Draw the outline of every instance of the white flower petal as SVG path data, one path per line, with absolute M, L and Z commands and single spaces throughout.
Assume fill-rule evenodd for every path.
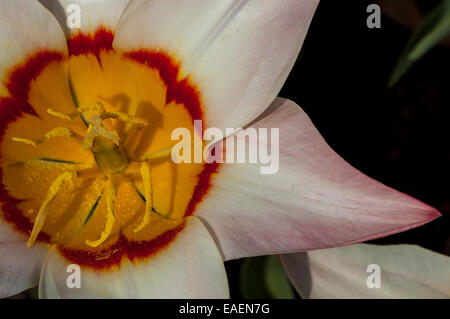
M 41 277 L 40 292 L 40 298 L 229 298 L 227 278 L 221 255 L 209 233 L 200 221 L 194 217 L 190 217 L 184 228 L 169 246 L 148 259 L 131 261 L 127 259 L 123 259 L 119 270 L 112 269 L 106 270 L 94 270 L 86 268 L 81 268 L 81 288 L 68 288 L 65 282 L 70 274 L 66 272 L 67 268 L 71 263 L 62 257 L 55 246 L 50 249 Z
M 15 0 L 2 0 L 0 3 L 0 96 L 7 96 L 8 94 L 4 83 L 7 79 L 11 68 L 21 63 L 28 57 L 40 51 L 56 51 L 67 55 L 67 46 L 65 37 L 58 23 L 51 13 L 42 6 L 38 1 L 32 0 L 19 1 Z
M 414 245 L 404 245 L 382 246 L 361 244 L 350 246 L 281 256 L 281 260 L 291 280 L 303 298 L 446 298 L 450 298 L 450 257 L 442 255 Z M 376 288 L 376 266 L 379 266 L 380 273 L 379 288 Z M 368 269 L 368 265 L 377 265 Z
M 271 0 L 259 1 L 237 0 L 164 0 L 133 1 L 126 9 L 120 21 L 114 43 L 115 48 L 125 51 L 145 49 L 166 51 L 180 61 L 182 75 L 190 77 L 199 90 L 203 101 L 206 124 L 210 127 L 224 128 L 229 127 L 242 127 L 254 119 L 266 109 L 279 92 L 293 65 L 301 47 L 318 2 L 317 0 Z
M 46 245 L 39 243 L 28 249 L 26 245 L 27 240 L 25 236 L 12 229 L 10 225 L 0 218 L 0 298 L 12 296 L 30 288 L 37 286 L 39 281 L 39 276 L 41 269 L 47 250 Z
M 433 208 L 386 186 L 368 177 L 348 164 L 329 147 L 301 108 L 291 101 L 278 98 L 264 114 L 246 129 L 247 133 L 252 128 L 279 128 L 279 171 L 274 167 L 273 174 L 261 174 L 260 168 L 270 164 L 246 164 L 228 163 L 220 164 L 216 173 L 212 175 L 210 189 L 201 202 L 197 204 L 195 215 L 204 219 L 214 232 L 226 260 L 250 256 L 303 251 L 340 246 L 384 236 L 419 226 L 432 220 L 441 215 Z M 259 142 L 257 137 L 251 138 L 246 147 L 248 153 L 249 145 L 259 147 L 257 143 L 262 141 L 270 150 L 272 143 L 266 140 L 262 134 Z
M 129 0 L 40 0 L 41 3 L 49 9 L 53 13 L 60 23 L 68 38 L 71 34 L 86 33 L 92 33 L 101 27 L 104 27 L 105 29 L 114 31 L 121 15 Z M 79 8 L 80 18 L 80 24 L 78 29 L 74 23 L 76 16 L 78 13 L 77 8 Z

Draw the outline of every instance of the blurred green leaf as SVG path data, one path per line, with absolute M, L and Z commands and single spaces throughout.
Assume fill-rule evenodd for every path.
M 264 263 L 265 257 L 256 257 L 252 258 L 246 258 L 243 262 L 241 266 L 239 279 L 240 289 L 243 298 L 248 299 L 263 299 L 270 298 L 270 295 L 265 286 L 263 281 L 264 273 Z
M 388 86 L 392 87 L 404 76 L 414 63 L 418 60 L 450 33 L 450 0 L 443 0 L 424 20 L 417 30 L 413 34 L 410 40 L 406 46 L 396 66 L 393 71 L 389 80 Z
M 273 256 L 267 256 L 248 258 L 243 261 L 240 272 L 240 288 L 242 296 L 247 299 L 266 299 L 270 298 L 275 299 L 295 299 L 295 293 L 285 273 L 283 268 L 278 259 L 274 254 Z
M 38 294 L 38 286 L 30 289 L 29 290 L 30 298 L 33 299 L 39 299 Z
M 269 292 L 274 298 L 281 299 L 295 299 L 295 294 L 288 278 L 277 256 L 273 255 L 266 257 L 265 264 L 264 281 L 267 287 Z

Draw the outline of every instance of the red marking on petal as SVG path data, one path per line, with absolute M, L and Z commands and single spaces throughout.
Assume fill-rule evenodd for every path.
M 200 96 L 196 88 L 186 79 L 179 81 L 177 79 L 180 67 L 170 58 L 170 56 L 162 52 L 156 52 L 145 50 L 140 50 L 124 54 L 124 56 L 148 67 L 153 68 L 158 70 L 162 79 L 167 87 L 166 102 L 168 104 L 173 101 L 185 105 L 193 120 L 203 120 L 203 114 L 201 108 L 201 103 Z
M 180 231 L 185 227 L 185 223 L 183 223 L 176 228 L 170 230 L 149 241 L 137 242 L 129 241 L 128 239 L 121 235 L 117 242 L 111 246 L 99 252 L 92 252 L 81 250 L 77 250 L 60 247 L 59 248 L 60 253 L 67 259 L 81 266 L 96 269 L 100 269 L 111 268 L 117 265 L 119 265 L 123 257 L 126 256 L 131 260 L 142 259 L 148 258 L 158 253 L 162 249 L 168 246 L 175 238 Z
M 219 163 L 212 163 L 210 164 L 206 163 L 203 171 L 199 174 L 198 178 L 199 178 L 192 197 L 187 207 L 186 211 L 185 216 L 191 216 L 194 212 L 197 205 L 203 198 L 207 193 L 211 186 L 210 182 L 212 174 L 216 173 L 219 167 Z
M 99 56 L 102 51 L 105 52 L 112 51 L 113 49 L 112 45 L 114 38 L 114 33 L 104 28 L 101 28 L 92 35 L 80 33 L 71 38 L 68 42 L 69 52 L 70 56 L 75 56 L 91 54 L 95 55 L 100 63 L 100 58 Z
M 30 104 L 27 101 L 31 84 L 48 65 L 54 62 L 62 61 L 65 56 L 56 52 L 45 51 L 37 53 L 21 65 L 16 67 L 9 72 L 9 78 L 5 81 L 7 90 L 8 89 L 12 97 L 0 98 L 0 144 L 3 143 L 4 135 L 9 124 L 16 121 L 25 113 L 37 115 Z M 21 201 L 9 195 L 8 191 L 3 183 L 3 171 L 0 166 L 0 199 L 2 216 L 8 221 L 15 225 L 16 229 L 26 234 L 30 234 L 33 224 L 23 214 L 17 206 Z M 49 236 L 42 232 L 37 239 L 41 241 L 49 241 Z M 3 155 L 0 149 L 0 162 Z
M 28 97 L 28 93 L 30 89 L 30 86 L 33 80 L 37 78 L 46 67 L 51 63 L 63 60 L 64 56 L 60 53 L 56 52 L 43 51 L 45 52 L 39 52 L 28 59 L 24 65 L 17 67 L 11 71 L 8 79 L 6 82 L 6 87 L 9 91 L 11 95 L 19 99 L 26 101 Z

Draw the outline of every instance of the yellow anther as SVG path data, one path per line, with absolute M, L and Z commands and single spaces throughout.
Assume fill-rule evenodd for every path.
M 122 112 L 105 112 L 107 113 L 103 113 L 100 117 L 103 119 L 118 119 L 126 123 L 135 124 L 139 126 L 143 127 L 148 125 L 147 121 L 144 120 L 130 115 Z
M 20 142 L 28 145 L 37 146 L 36 142 L 35 141 L 30 139 L 22 138 L 13 137 L 12 140 L 16 142 Z
M 57 137 L 70 137 L 74 135 L 74 132 L 69 128 L 62 127 L 58 127 L 54 129 L 45 134 L 44 139 L 48 140 L 49 139 Z
M 33 228 L 29 239 L 27 245 L 29 248 L 33 245 L 37 238 L 44 225 L 48 212 L 48 207 L 60 190 L 64 182 L 74 179 L 77 176 L 76 172 L 70 171 L 69 172 L 65 172 L 58 176 L 56 180 L 52 183 L 47 193 L 47 195 L 41 206 L 35 219 Z
M 142 178 L 144 186 L 145 206 L 145 214 L 142 221 L 139 225 L 134 231 L 136 233 L 140 231 L 150 222 L 150 218 L 152 210 L 153 204 L 152 183 L 150 170 L 150 166 L 147 162 L 143 162 L 141 165 L 140 171 Z
M 114 144 L 119 145 L 120 139 L 116 131 L 109 131 L 105 129 L 102 125 L 102 119 L 96 115 L 91 121 L 85 137 L 81 146 L 83 150 L 88 150 L 92 148 L 95 138 L 99 137 L 103 137 L 110 141 Z
M 69 114 L 70 113 L 59 112 L 49 108 L 47 111 L 47 113 L 53 116 L 57 117 L 61 119 L 70 121 L 75 119 L 79 114 L 78 112 L 73 113 Z
M 100 238 L 97 240 L 92 241 L 90 240 L 86 240 L 86 245 L 93 247 L 97 247 L 107 240 L 110 235 L 111 235 L 113 227 L 115 222 L 114 211 L 114 206 L 116 194 L 116 188 L 113 182 L 110 179 L 106 192 L 107 214 L 107 219 L 104 231 L 102 231 Z
M 144 157 L 142 160 L 143 161 L 147 161 L 149 160 L 156 159 L 168 156 L 171 154 L 172 148 L 173 147 L 169 147 L 169 148 L 164 149 L 153 153 Z
M 105 111 L 104 105 L 100 102 L 95 102 L 93 103 L 84 105 L 77 108 L 77 112 L 82 113 L 91 111 L 95 111 L 100 113 L 104 113 Z
M 48 140 L 58 137 L 73 137 L 75 134 L 71 129 L 63 127 L 58 127 L 51 130 L 45 134 L 42 138 L 36 139 L 30 139 L 13 137 L 13 141 L 23 143 L 34 146 L 37 146 Z
M 47 113 L 51 115 L 59 118 L 65 120 L 69 120 L 69 121 L 73 120 L 82 113 L 91 111 L 98 112 L 101 114 L 105 112 L 105 108 L 101 102 L 96 102 L 89 104 L 78 107 L 74 113 L 68 113 L 56 111 L 50 107 L 47 111 Z

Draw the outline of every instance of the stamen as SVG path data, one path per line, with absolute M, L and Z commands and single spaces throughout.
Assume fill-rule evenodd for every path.
M 147 162 L 142 162 L 140 170 L 144 186 L 145 206 L 145 214 L 143 219 L 139 225 L 134 231 L 136 233 L 140 231 L 150 222 L 150 218 L 153 205 L 152 183 L 151 179 L 150 166 Z
M 70 121 L 75 119 L 79 114 L 78 112 L 73 113 L 69 114 L 69 113 L 60 112 L 56 111 L 51 108 L 49 108 L 48 110 L 47 108 L 47 113 L 53 116 L 57 117 L 61 119 Z
M 105 111 L 105 108 L 101 102 L 96 102 L 89 104 L 78 107 L 74 113 L 68 113 L 56 111 L 55 110 L 51 108 L 47 109 L 47 113 L 53 116 L 57 117 L 61 119 L 70 121 L 73 120 L 82 113 L 90 111 L 98 112 L 102 115 Z
M 105 112 L 107 113 L 103 113 L 100 117 L 103 119 L 118 119 L 126 123 L 135 124 L 141 127 L 144 127 L 148 125 L 147 121 L 144 120 L 130 115 L 122 112 Z
M 102 119 L 96 115 L 91 121 L 90 119 L 90 124 L 85 137 L 82 144 L 82 149 L 87 150 L 91 149 L 94 142 L 95 138 L 101 136 L 109 140 L 113 143 L 119 146 L 120 140 L 118 135 L 116 131 L 109 131 L 105 129 L 102 125 Z
M 69 128 L 62 127 L 58 127 L 53 129 L 48 132 L 42 137 L 38 139 L 30 139 L 13 137 L 13 141 L 23 143 L 34 146 L 37 146 L 43 143 L 48 140 L 58 137 L 72 137 L 76 134 Z
M 102 121 L 106 119 L 117 119 L 129 124 L 134 124 L 141 128 L 148 125 L 147 121 L 122 112 L 105 112 L 105 106 L 100 102 L 96 102 L 84 105 L 77 108 L 76 112 L 72 113 L 68 113 L 56 111 L 50 108 L 47 111 L 49 114 L 64 120 L 72 121 L 78 116 L 85 112 L 97 112 L 101 114 L 89 120 L 89 126 L 83 141 L 82 142 L 82 150 L 91 150 L 96 137 L 102 136 L 119 146 L 120 139 L 117 132 L 112 130 L 108 130 L 103 126 Z M 16 138 L 16 141 L 22 142 L 28 144 L 35 145 L 41 143 L 41 140 L 36 141 L 28 139 Z
M 105 111 L 104 105 L 100 102 L 95 102 L 93 103 L 84 105 L 77 108 L 77 112 L 82 113 L 90 111 L 95 111 L 100 113 L 104 113 Z
M 170 155 L 173 148 L 174 147 L 170 147 L 153 153 L 149 155 L 148 155 L 141 159 L 141 161 L 147 161 L 149 160 L 161 158 Z
M 35 219 L 33 228 L 29 239 L 27 245 L 29 248 L 33 245 L 37 238 L 44 225 L 45 221 L 47 217 L 48 209 L 47 209 L 50 204 L 56 196 L 60 190 L 64 182 L 74 179 L 77 175 L 76 172 L 69 171 L 61 174 L 57 178 L 51 185 L 49 189 L 46 197 L 41 206 Z
M 104 231 L 102 231 L 100 238 L 97 240 L 92 241 L 90 240 L 86 240 L 85 244 L 93 248 L 97 247 L 107 240 L 111 233 L 115 222 L 114 211 L 113 207 L 115 202 L 116 192 L 116 187 L 113 182 L 109 179 L 109 184 L 106 190 L 107 215 L 107 219 Z

